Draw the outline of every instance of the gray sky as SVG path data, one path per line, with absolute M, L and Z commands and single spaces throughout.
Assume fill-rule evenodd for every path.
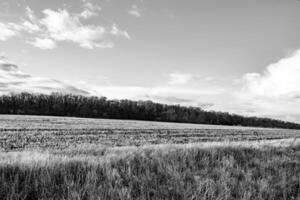
M 300 34 L 300 2 L 296 0 L 229 0 L 225 1 L 207 0 L 95 0 L 0 0 L 0 65 L 0 90 L 4 92 L 27 91 L 41 92 L 62 91 L 103 96 L 111 98 L 149 99 L 165 103 L 200 106 L 210 109 L 249 115 L 265 116 L 300 122 L 300 101 Z M 6 68 L 13 63 L 19 68 Z

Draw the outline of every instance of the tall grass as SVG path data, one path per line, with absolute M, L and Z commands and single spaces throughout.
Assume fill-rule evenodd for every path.
M 261 146 L 249 146 L 235 145 L 231 146 L 227 145 L 223 146 L 215 145 L 203 147 L 195 145 L 186 146 L 180 145 L 136 148 L 94 149 L 73 151 L 55 152 L 9 152 L 0 154 L 0 199 L 22 199 L 26 200 L 43 199 L 75 199 L 81 200 L 112 199 L 116 200 L 135 199 L 181 199 L 197 200 L 230 199 L 268 199 L 281 200 L 300 199 L 300 144 L 285 147 Z

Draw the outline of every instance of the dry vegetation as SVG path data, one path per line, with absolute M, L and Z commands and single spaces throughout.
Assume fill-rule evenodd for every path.
M 0 164 L 0 199 L 24 200 L 45 199 L 84 199 L 88 200 L 109 199 L 121 200 L 126 199 L 187 199 L 191 200 L 238 199 L 300 199 L 300 144 L 299 131 L 272 129 L 230 127 L 128 121 L 69 118 L 0 116 L 0 137 L 1 141 Z

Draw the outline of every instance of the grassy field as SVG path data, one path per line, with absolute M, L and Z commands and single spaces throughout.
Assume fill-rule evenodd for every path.
M 0 121 L 0 199 L 22 199 L 26 200 L 43 199 L 74 199 L 83 200 L 114 199 L 118 200 L 129 199 L 187 199 L 191 200 L 236 199 L 287 199 L 300 199 L 300 131 L 294 130 L 252 128 L 151 122 L 50 117 L 2 115 Z

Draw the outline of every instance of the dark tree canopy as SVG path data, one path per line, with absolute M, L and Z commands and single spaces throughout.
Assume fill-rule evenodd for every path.
M 177 122 L 205 124 L 228 125 L 264 127 L 283 128 L 296 129 L 300 129 L 300 125 L 299 124 L 266 118 L 248 117 L 222 112 L 206 111 L 198 107 L 187 107 L 176 105 L 169 105 L 157 103 L 150 101 L 115 100 L 109 100 L 105 97 L 90 97 L 68 94 L 62 94 L 54 93 L 50 95 L 41 94 L 19 93 L 21 94 L 0 95 L 0 114 L 16 114 L 37 115 L 60 116 L 85 117 L 92 118 L 124 119 L 145 120 L 154 121 Z

